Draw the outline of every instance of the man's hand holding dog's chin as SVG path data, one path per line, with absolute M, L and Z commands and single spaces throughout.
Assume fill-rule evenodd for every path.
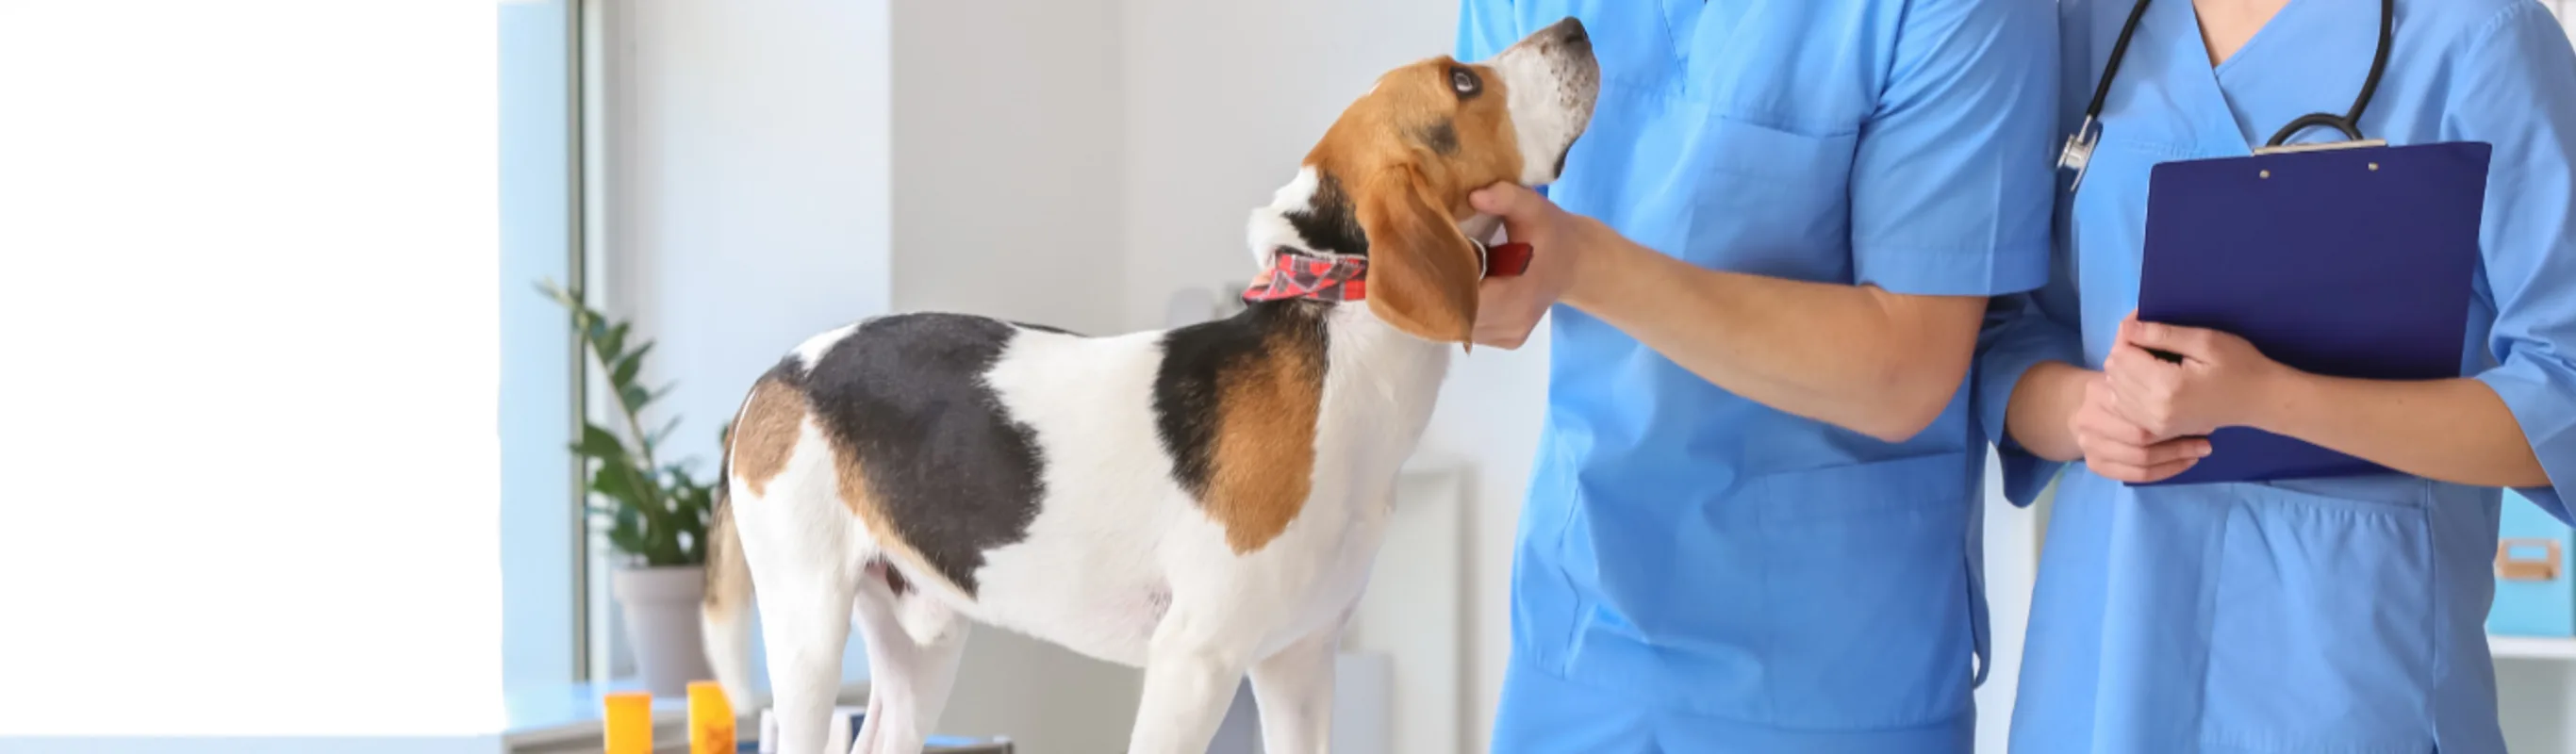
M 1521 276 L 1488 278 L 1483 281 L 1473 337 L 1475 344 L 1511 350 L 1521 346 L 1554 303 L 1579 300 L 1583 292 L 1577 284 L 1587 260 L 1606 246 L 1604 240 L 1617 240 L 1616 234 L 1597 220 L 1565 211 L 1532 190 L 1515 184 L 1499 183 L 1473 193 L 1471 203 L 1478 212 L 1501 218 L 1508 241 L 1527 244 L 1532 248 L 1530 265 Z

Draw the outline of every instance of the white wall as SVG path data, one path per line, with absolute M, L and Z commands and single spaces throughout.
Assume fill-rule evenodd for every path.
M 2563 24 L 2568 24 L 2572 43 L 2576 41 L 2576 0 L 2543 0 L 2543 4 L 2557 14 Z
M 953 310 L 1037 322 L 1098 335 L 1118 330 L 1124 292 L 1119 220 L 1123 85 L 1119 67 L 1119 7 L 1115 0 L 982 0 L 975 2 L 898 2 L 894 4 L 894 307 L 899 310 Z
M 752 380 L 809 335 L 887 310 L 890 302 L 891 121 L 884 105 L 892 90 L 886 0 L 815 2 L 804 0 L 620 0 L 609 9 L 618 28 L 611 70 L 608 200 L 613 208 L 611 226 L 595 248 L 609 272 L 611 305 L 636 317 L 637 329 L 658 339 L 650 380 L 677 383 L 666 407 L 686 417 L 672 451 L 699 455 L 713 471 L 717 428 L 732 415 Z

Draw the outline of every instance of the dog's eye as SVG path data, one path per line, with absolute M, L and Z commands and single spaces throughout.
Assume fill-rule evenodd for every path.
M 1473 71 L 1466 68 L 1453 68 L 1450 72 L 1450 82 L 1453 89 L 1461 98 L 1475 96 L 1481 90 L 1481 82 L 1479 78 Z

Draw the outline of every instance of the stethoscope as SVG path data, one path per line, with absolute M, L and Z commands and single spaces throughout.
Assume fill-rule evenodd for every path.
M 2108 92 L 2122 63 L 2137 26 L 2148 6 L 2150 0 L 2138 0 L 2125 21 L 2078 129 L 2068 137 L 2057 163 L 2059 169 L 2075 171 L 2074 181 L 2069 188 L 2070 194 L 2079 188 L 2101 134 L 2099 119 Z M 2289 138 L 2310 127 L 2331 125 L 2355 142 L 2366 142 L 2358 122 L 2372 99 L 2386 65 L 2393 38 L 2393 11 L 2395 0 L 2382 0 L 2382 15 L 2377 49 L 2368 76 L 2348 113 L 2340 116 L 2321 112 L 2300 117 L 2276 132 L 2261 152 L 2281 149 Z

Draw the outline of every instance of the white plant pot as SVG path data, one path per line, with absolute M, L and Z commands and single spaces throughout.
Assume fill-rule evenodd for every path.
M 612 574 L 611 591 L 623 611 L 628 638 L 646 690 L 657 697 L 682 697 L 689 682 L 714 678 L 701 639 L 701 613 L 704 568 L 696 566 L 619 569 Z

